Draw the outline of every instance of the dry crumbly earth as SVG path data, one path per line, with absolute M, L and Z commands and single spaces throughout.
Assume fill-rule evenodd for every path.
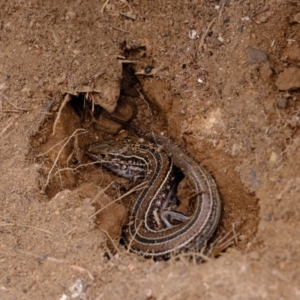
M 300 298 L 300 67 L 300 4 L 298 0 L 146 1 L 39 1 L 1 1 L 0 6 L 0 158 L 1 163 L 0 186 L 0 299 L 296 299 Z M 118 133 L 119 127 L 103 117 L 103 109 L 133 122 L 140 127 L 167 135 L 204 165 L 215 177 L 222 197 L 223 209 L 218 235 L 222 236 L 234 228 L 237 238 L 234 244 L 218 257 L 198 265 L 184 256 L 156 262 L 127 252 L 117 241 L 127 216 L 126 206 L 122 201 L 110 202 L 120 195 L 126 182 L 90 164 L 83 151 L 87 144 Z M 123 130 L 117 137 L 133 134 Z M 144 72 L 147 66 L 153 67 L 150 73 Z

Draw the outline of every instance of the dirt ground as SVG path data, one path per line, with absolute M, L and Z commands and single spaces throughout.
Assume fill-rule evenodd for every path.
M 0 299 L 258 299 L 300 299 L 300 294 L 300 63 L 300 4 L 299 0 L 212 1 L 208 0 L 152 1 L 147 0 L 55 1 L 19 1 L 1 1 L 0 8 L 0 149 L 1 172 L 0 177 Z M 154 261 L 129 252 L 117 242 L 127 217 L 126 203 L 112 200 L 123 195 L 127 182 L 91 164 L 84 154 L 84 149 L 91 142 L 111 137 L 116 138 L 133 135 L 104 117 L 104 109 L 145 129 L 165 134 L 187 151 L 214 175 L 222 198 L 222 217 L 217 236 L 235 231 L 235 242 L 218 257 L 199 265 L 184 255 L 165 261 Z

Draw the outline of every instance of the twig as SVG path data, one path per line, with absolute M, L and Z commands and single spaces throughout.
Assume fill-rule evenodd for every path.
M 210 256 L 216 257 L 220 255 L 220 253 L 227 249 L 227 248 L 233 244 L 233 241 L 236 241 L 237 237 L 234 226 L 231 231 L 227 232 L 224 236 L 219 237 L 217 240 L 215 240 L 211 246 L 210 251 Z M 228 238 L 232 233 L 233 235 L 233 236 L 229 238 Z
M 60 141 L 45 152 L 38 155 L 35 157 L 38 157 L 46 155 L 48 153 L 57 146 L 66 140 L 70 138 L 68 137 L 64 138 L 64 139 Z M 86 132 L 84 132 L 80 133 L 77 135 L 82 134 Z
M 219 18 L 220 18 L 223 12 L 226 2 L 226 0 L 223 0 L 221 6 L 221 8 L 219 14 Z
M 69 265 L 66 261 L 62 259 L 58 259 L 54 257 L 47 256 L 45 259 L 49 261 L 61 264 L 65 264 L 67 265 L 74 270 L 78 271 L 82 273 L 84 272 L 88 274 L 89 278 L 92 280 L 94 280 L 94 278 L 89 270 L 86 269 L 80 266 L 74 265 Z M 21 250 L 17 250 L 17 252 L 33 257 L 37 259 L 41 258 L 37 255 L 32 253 L 23 251 Z
M 134 60 L 130 60 L 120 59 L 117 61 L 122 64 L 136 63 L 139 61 Z
M 82 267 L 75 265 L 70 265 L 71 268 L 82 273 L 87 273 L 89 277 L 93 282 L 94 278 L 90 271 Z
M 112 181 L 110 184 L 105 187 L 105 188 L 100 190 L 96 195 L 96 196 L 93 197 L 92 202 L 96 202 L 94 201 L 99 198 L 100 195 L 104 194 L 107 189 L 114 183 Z M 91 218 L 95 215 L 93 215 L 88 218 Z
M 3 137 L 3 135 L 13 123 L 15 121 L 11 120 L 13 121 L 9 122 L 9 124 L 8 124 L 4 127 L 0 133 L 1 137 Z M 8 132 L 8 134 L 6 136 L 10 134 Z
M 0 113 L 19 113 L 24 112 L 24 110 L 0 110 Z
M 29 225 L 25 225 L 12 223 L 0 223 L 0 226 L 15 226 L 29 228 L 33 229 L 49 234 L 53 235 L 53 233 L 47 230 L 42 229 L 34 226 Z
M 93 214 L 89 217 L 90 219 L 92 218 L 101 212 L 109 206 L 114 203 L 131 194 L 132 193 L 137 191 L 143 188 L 148 182 L 149 181 L 145 181 L 133 188 L 129 191 L 116 199 L 110 202 L 106 205 Z
M 114 29 L 122 32 L 129 33 L 131 32 L 114 26 L 110 26 Z
M 123 0 L 119 0 L 124 3 L 125 6 L 122 7 L 128 7 L 131 13 L 132 11 L 132 9 L 129 3 L 127 2 L 129 1 Z
M 119 12 L 119 14 L 128 18 L 135 20 L 136 18 L 136 16 L 130 13 L 127 13 Z
M 107 245 L 106 241 L 105 244 L 105 251 L 107 255 L 108 255 L 110 260 L 114 259 L 113 258 L 113 255 L 108 246 Z
M 101 229 L 101 230 L 108 238 L 117 252 L 119 255 L 120 253 L 120 251 L 117 246 L 115 242 L 110 235 L 107 230 Z
M 130 13 L 124 13 L 120 11 L 112 10 L 108 10 L 106 11 L 114 14 L 118 14 L 122 16 L 124 16 L 131 19 L 135 20 L 136 18 L 136 16 Z
M 236 245 L 238 241 L 238 237 L 235 229 L 236 225 L 235 223 L 232 223 L 232 229 L 234 237 L 234 238 Z
M 106 0 L 102 7 L 100 11 L 102 13 L 104 13 L 105 8 L 107 4 L 108 4 L 110 0 Z
M 76 230 L 78 228 L 76 227 L 73 228 L 63 235 L 66 236 L 70 234 Z
M 204 46 L 204 41 L 207 35 L 215 20 L 215 17 L 210 23 L 208 26 L 208 27 L 205 32 L 201 37 L 198 50 L 201 51 L 203 46 Z
M 84 129 L 76 129 L 73 133 L 67 140 L 63 145 L 59 152 L 58 153 L 56 158 L 48 174 L 46 182 L 44 186 L 44 190 L 45 190 L 50 180 L 50 177 L 53 170 L 56 165 L 57 162 L 61 153 L 65 147 L 74 135 L 79 131 L 84 131 Z
M 270 8 L 267 6 L 266 6 L 262 8 L 263 9 L 259 11 L 252 14 L 253 15 L 249 18 L 251 19 L 255 16 L 264 12 L 268 11 Z
M 55 135 L 55 131 L 56 127 L 61 115 L 62 110 L 66 104 L 66 103 L 70 101 L 71 97 L 70 98 L 70 94 L 66 94 L 66 95 L 59 109 L 57 116 L 53 125 L 53 136 Z
M 53 175 L 54 178 L 57 174 L 58 174 L 64 171 L 76 171 L 81 168 L 84 167 L 91 165 L 94 165 L 100 163 L 96 161 L 88 163 L 84 164 L 81 164 L 73 168 L 72 167 L 68 167 L 62 168 L 56 171 Z
M 1 95 L 4 99 L 5 97 L 5 100 L 15 108 L 20 111 L 24 111 L 26 112 L 29 110 L 27 109 L 21 108 L 17 106 L 11 102 L 9 100 L 7 96 L 5 96 L 2 92 Z M 15 111 L 10 111 L 13 112 L 17 112 Z M 4 111 L 2 110 L 1 110 L 2 112 Z

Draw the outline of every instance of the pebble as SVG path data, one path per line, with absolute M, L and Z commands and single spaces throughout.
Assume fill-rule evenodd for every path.
M 271 69 L 270 65 L 269 62 L 265 63 L 261 66 L 259 70 L 260 76 L 264 81 L 269 81 L 270 78 L 273 74 L 272 67 Z
M 196 30 L 192 29 L 194 30 L 190 30 L 188 34 L 190 39 L 195 40 L 193 39 L 197 39 L 198 35 Z
M 211 36 L 212 37 L 208 37 L 207 36 L 206 41 L 209 45 L 210 46 L 214 48 L 217 48 L 221 46 L 222 44 L 223 46 L 223 42 L 219 39 L 215 37 Z
M 44 109 L 50 111 L 54 104 L 54 100 L 51 100 L 49 101 L 42 106 L 43 108 Z
M 71 20 L 76 18 L 76 13 L 75 12 L 70 10 L 71 11 L 67 11 L 65 17 L 65 19 L 66 21 Z
M 299 63 L 300 61 L 300 47 L 297 45 L 295 44 L 285 50 L 282 55 L 281 58 L 282 61 L 285 62 L 292 64 L 293 63 Z
M 266 23 L 268 21 L 272 14 L 270 11 L 266 11 L 268 12 L 265 12 L 261 14 L 258 15 L 256 19 L 256 23 L 259 24 Z
M 248 238 L 247 237 L 246 235 L 239 235 L 239 237 L 238 237 L 240 241 L 244 241 Z
M 300 24 L 300 12 L 299 12 L 294 16 L 293 21 L 293 22 L 298 23 Z
M 258 251 L 254 251 L 249 254 L 250 258 L 250 259 L 255 260 L 259 260 L 261 256 L 259 252 Z
M 277 99 L 276 102 L 276 106 L 280 109 L 285 109 L 287 105 L 287 99 L 282 97 L 281 97 Z
M 268 61 L 268 58 L 267 54 L 262 51 L 252 48 L 248 48 L 248 61 L 250 65 L 256 64 L 263 63 Z
M 268 222 L 272 220 L 272 215 L 271 214 L 267 214 L 263 216 L 263 219 Z
M 249 173 L 252 183 L 256 186 L 260 185 L 259 184 L 258 177 L 257 179 L 257 174 L 255 170 L 251 169 Z
M 269 163 L 274 163 L 278 162 L 279 158 L 278 154 L 276 152 L 272 151 L 270 155 L 269 161 L 271 162 Z
M 279 74 L 277 79 L 275 83 L 276 87 L 280 90 L 290 91 L 299 89 L 300 87 L 300 68 L 293 67 L 289 67 Z

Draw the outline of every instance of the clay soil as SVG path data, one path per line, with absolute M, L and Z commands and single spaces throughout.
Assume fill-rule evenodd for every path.
M 300 294 L 300 4 L 298 0 L 214 1 L 203 0 L 155 1 L 146 0 L 68 1 L 1 1 L 0 6 L 0 151 L 0 299 L 279 299 L 300 299 Z M 111 113 L 149 131 L 167 136 L 185 150 L 215 177 L 222 199 L 222 217 L 215 239 L 223 236 L 231 244 L 215 257 L 209 256 L 203 264 L 196 263 L 197 254 L 173 256 L 168 260 L 155 261 L 127 251 L 119 241 L 122 227 L 127 221 L 128 201 L 118 198 L 131 188 L 131 183 L 95 166 L 85 155 L 87 144 L 104 139 L 121 139 L 135 134 L 104 117 L 106 113 Z M 179 189 L 179 197 L 182 201 L 189 192 L 183 182 Z

